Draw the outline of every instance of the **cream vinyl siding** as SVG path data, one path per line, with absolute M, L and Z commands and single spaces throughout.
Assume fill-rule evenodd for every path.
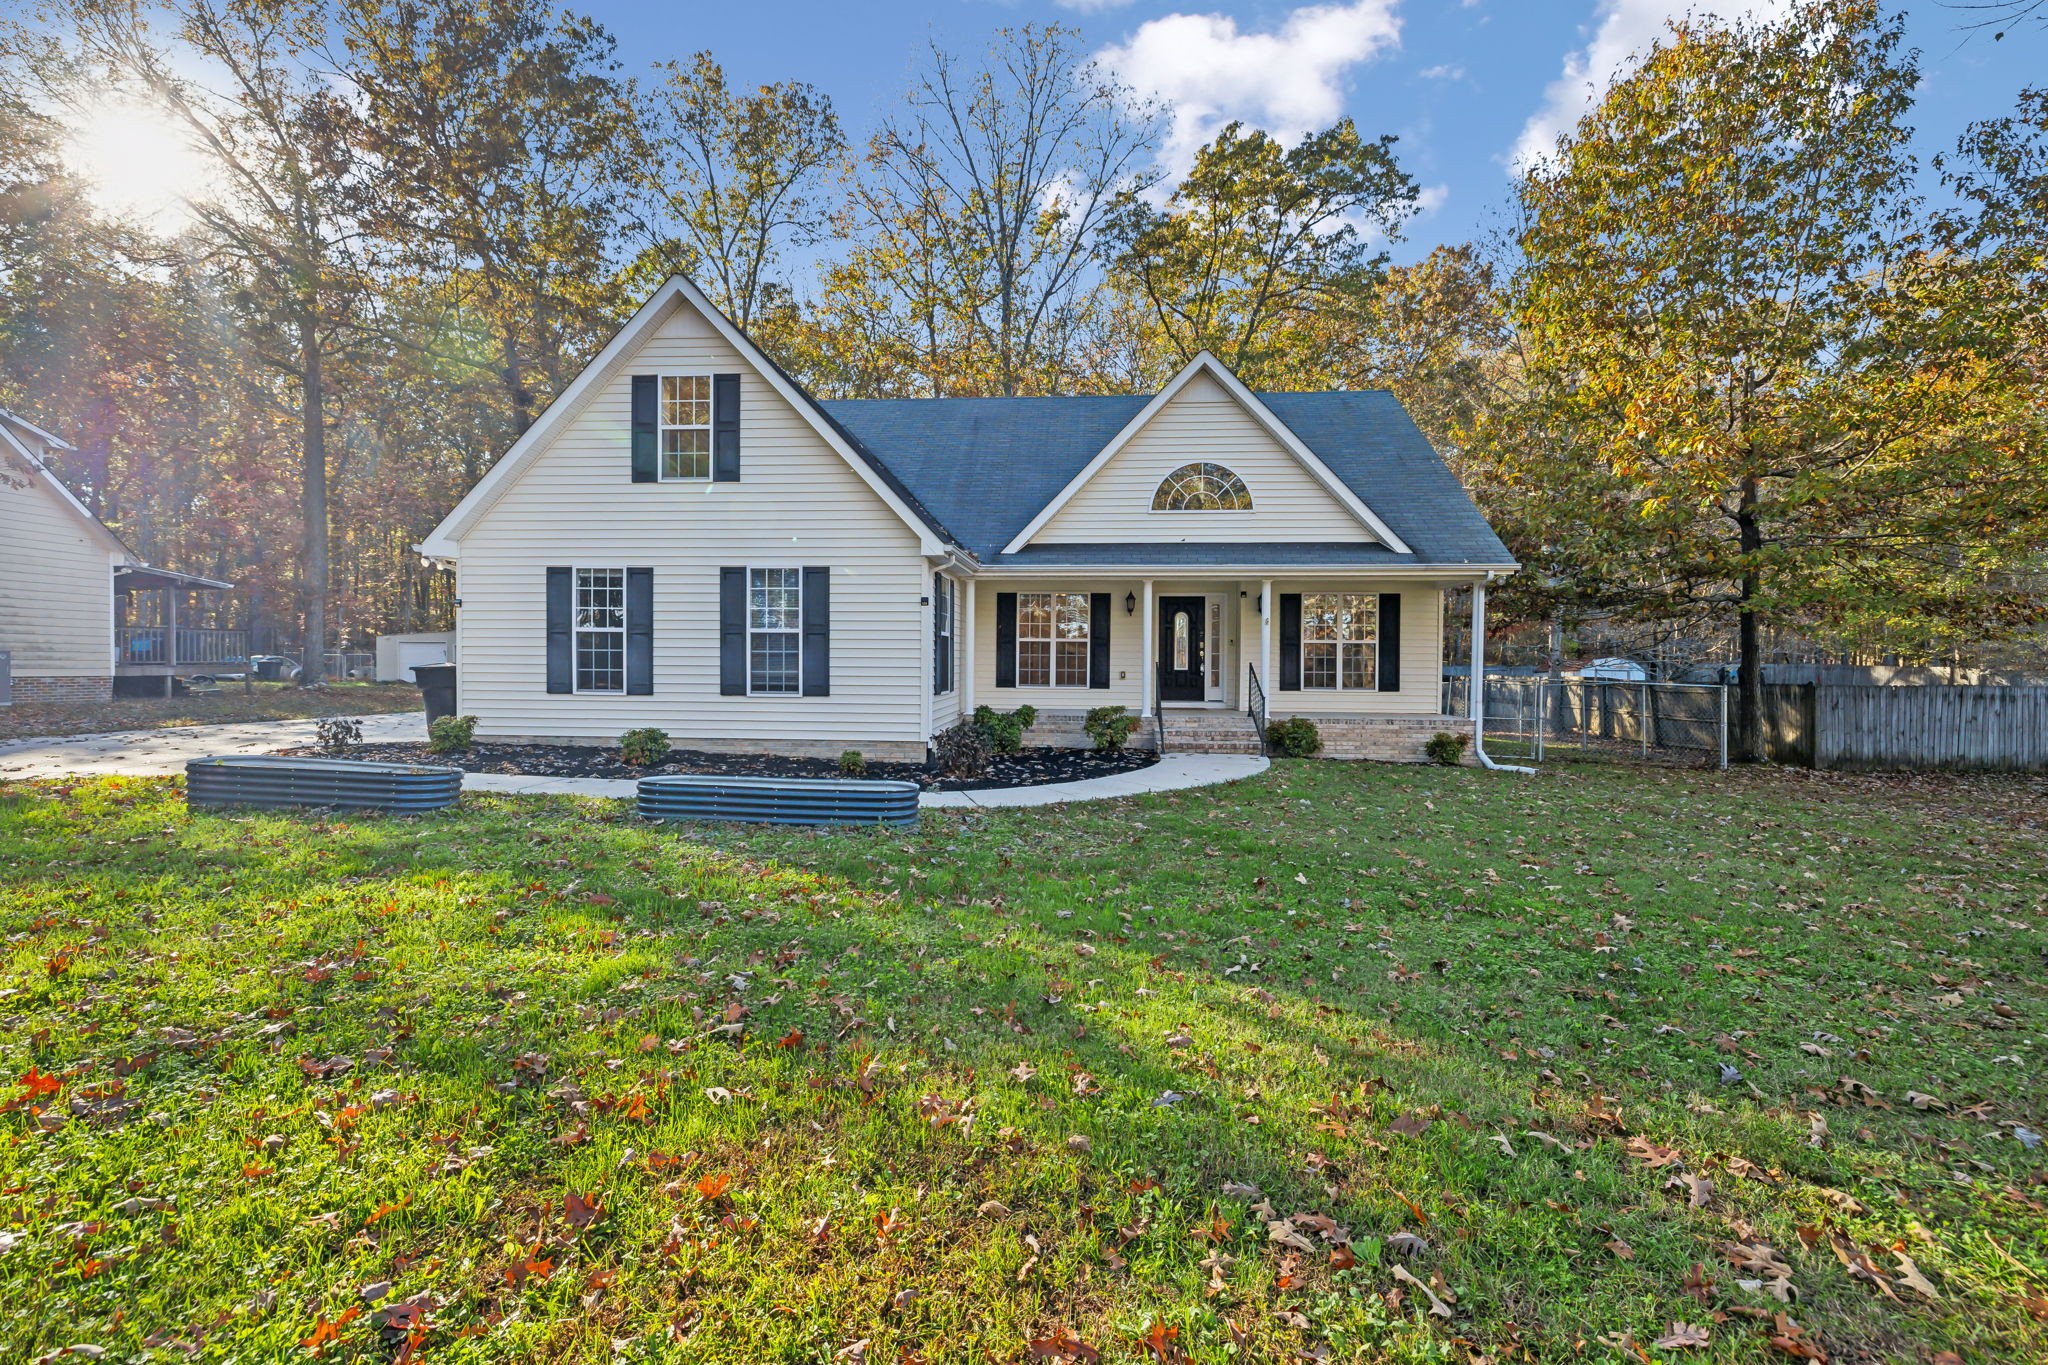
M 460 538 L 459 706 L 479 718 L 478 734 L 613 741 L 628 727 L 659 726 L 682 748 L 692 741 L 923 742 L 923 694 L 929 691 L 930 645 L 918 599 L 929 591 L 929 571 L 914 534 L 700 315 L 681 301 L 645 343 L 599 378 L 582 408 Z M 720 696 L 718 571 L 723 567 L 830 567 L 830 697 Z M 548 566 L 649 566 L 653 571 L 653 695 L 550 695 L 546 690 L 544 573 Z M 630 476 L 630 378 L 669 370 L 742 374 L 742 479 L 736 483 L 632 483 Z
M 1198 373 L 1031 538 L 1034 544 L 1216 541 L 1371 542 L 1376 538 L 1211 376 Z M 1254 503 L 1251 511 L 1155 512 L 1150 505 L 1160 482 L 1173 470 L 1195 461 L 1210 461 L 1229 467 L 1245 483 Z
M 113 606 L 112 568 L 115 562 L 108 548 L 46 482 L 46 478 L 0 456 L 0 584 L 0 648 L 11 650 L 11 670 L 16 677 L 113 676 L 112 614 Z
M 950 579 L 954 591 L 955 617 L 952 647 L 953 659 L 953 687 L 947 693 L 931 695 L 931 730 L 935 734 L 951 726 L 960 718 L 963 692 L 966 685 L 964 652 L 967 606 L 966 579 L 954 575 Z M 924 686 L 927 693 L 931 691 L 934 656 L 930 634 L 932 613 L 926 612 L 927 643 Z
M 1275 598 L 1286 593 L 1332 592 L 1402 593 L 1401 691 L 1392 692 L 1309 689 L 1282 692 L 1277 689 L 1280 631 L 1277 616 L 1274 622 L 1274 679 L 1266 681 L 1270 713 L 1275 719 L 1291 715 L 1340 715 L 1439 714 L 1441 710 L 1443 596 L 1439 586 L 1425 582 L 1380 579 L 1357 583 L 1320 579 L 1274 579 Z
M 1143 631 L 1142 582 L 1137 579 L 1106 578 L 1092 581 L 981 578 L 976 587 L 976 617 L 975 702 L 1006 712 L 1026 703 L 1043 710 L 1089 710 L 1100 706 L 1122 704 L 1138 714 L 1143 698 Z M 997 633 L 996 622 L 997 594 L 1009 592 L 1108 592 L 1112 597 L 1109 688 L 1044 686 L 1000 688 L 996 686 Z M 1126 593 L 1135 593 L 1142 599 L 1136 615 L 1125 615 L 1123 600 Z

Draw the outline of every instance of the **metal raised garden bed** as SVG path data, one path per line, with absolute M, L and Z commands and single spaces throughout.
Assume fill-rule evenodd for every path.
M 785 824 L 914 825 L 918 818 L 918 786 L 912 782 L 879 780 L 724 777 L 705 775 L 673 775 L 642 778 L 637 785 L 637 807 L 640 817 L 658 820 L 706 820 Z
M 234 755 L 193 759 L 186 766 L 188 808 L 215 808 L 235 806 L 356 808 L 415 813 L 447 808 L 459 799 L 463 771 L 453 767 L 309 757 Z

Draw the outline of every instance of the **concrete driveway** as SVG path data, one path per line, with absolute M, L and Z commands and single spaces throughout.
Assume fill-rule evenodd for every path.
M 301 719 L 122 731 L 51 738 L 33 738 L 0 743 L 0 779 L 46 778 L 81 775 L 181 775 L 188 759 L 224 754 L 259 754 L 315 741 L 316 718 Z M 360 716 L 365 741 L 424 741 L 427 730 L 423 712 Z

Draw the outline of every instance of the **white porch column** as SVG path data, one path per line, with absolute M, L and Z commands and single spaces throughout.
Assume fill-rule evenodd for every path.
M 978 661 L 976 650 L 976 578 L 969 577 L 964 580 L 965 592 L 964 606 L 965 610 L 963 635 L 964 659 L 961 664 L 960 689 L 962 718 L 972 714 L 976 703 L 974 699 L 976 669 Z
M 1261 581 L 1259 601 L 1261 639 L 1259 672 L 1260 684 L 1266 696 L 1270 698 L 1276 689 L 1276 680 L 1273 673 L 1273 638 L 1272 623 L 1274 612 L 1272 579 Z
M 1150 718 L 1154 713 L 1156 654 L 1154 580 L 1148 578 L 1143 581 L 1143 634 L 1141 639 L 1142 687 L 1141 718 Z
M 1468 683 L 1468 711 L 1472 724 L 1474 750 L 1483 748 L 1484 705 L 1483 668 L 1486 616 L 1486 583 L 1482 580 L 1473 585 L 1471 624 L 1472 647 Z

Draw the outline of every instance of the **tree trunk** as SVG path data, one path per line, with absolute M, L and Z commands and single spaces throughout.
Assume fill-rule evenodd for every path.
M 1739 658 L 1738 677 L 1738 707 L 1735 755 L 1738 761 L 1756 763 L 1766 759 L 1763 729 L 1760 632 L 1760 617 L 1754 604 L 1761 590 L 1761 572 L 1756 557 L 1762 546 L 1762 536 L 1755 514 L 1756 487 L 1753 481 L 1746 481 L 1736 519 L 1740 548 L 1745 560 L 1738 607 Z
M 302 501 L 302 545 L 307 593 L 301 686 L 317 686 L 323 682 L 329 571 L 327 471 L 324 424 L 324 374 L 316 325 L 310 316 L 302 318 L 300 329 L 303 438 Z

